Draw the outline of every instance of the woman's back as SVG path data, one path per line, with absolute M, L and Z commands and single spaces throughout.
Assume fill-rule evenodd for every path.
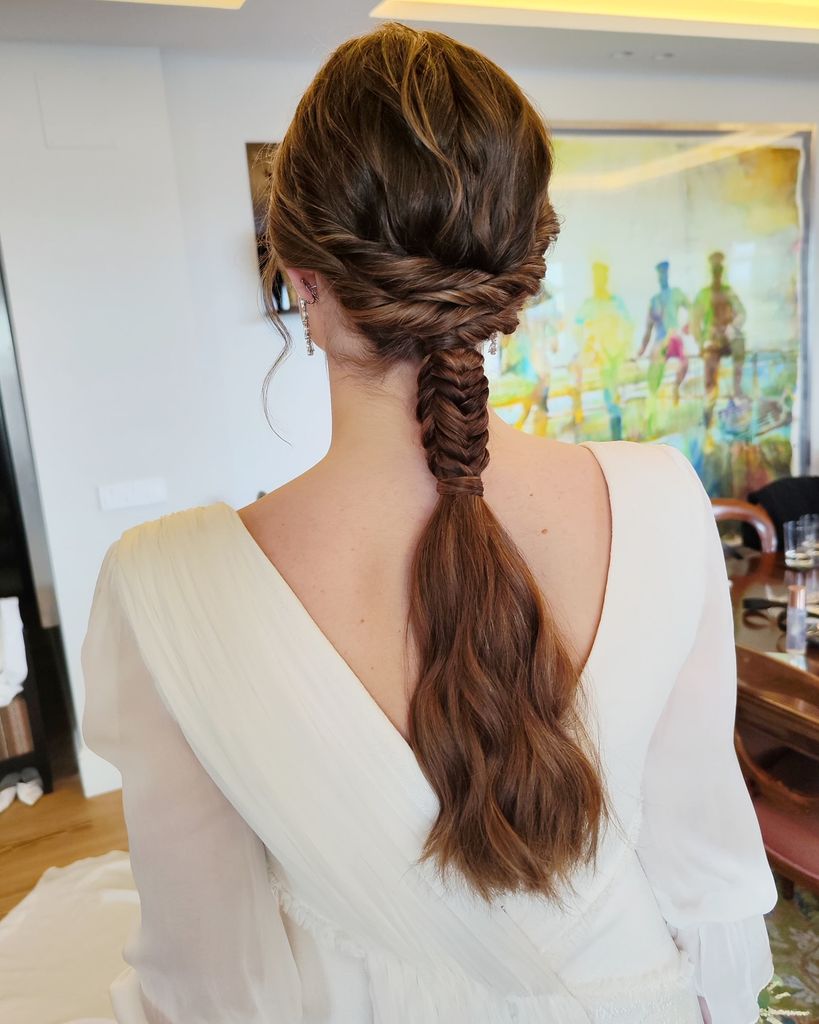
M 357 405 L 355 434 L 347 440 L 333 443 L 329 456 L 305 474 L 239 512 L 247 528 L 269 559 L 274 563 L 325 634 L 404 737 L 408 737 L 407 710 L 418 666 L 404 629 L 408 618 L 410 564 L 421 532 L 437 499 L 434 479 L 430 476 L 406 411 L 392 398 L 382 404 L 370 394 Z M 483 478 L 486 498 L 528 563 L 561 622 L 579 668 L 585 663 L 597 629 L 610 559 L 610 509 L 606 482 L 591 451 L 525 435 L 493 417 L 489 435 L 492 457 Z

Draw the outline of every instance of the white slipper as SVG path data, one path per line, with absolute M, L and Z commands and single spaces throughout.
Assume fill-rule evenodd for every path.
M 21 777 L 20 773 L 15 772 L 5 775 L 0 781 L 0 812 L 6 810 L 14 800 L 16 795 L 16 790 Z
M 28 767 L 23 769 L 20 775 L 20 780 L 17 784 L 16 789 L 16 795 L 23 803 L 29 806 L 33 806 L 43 795 L 43 781 L 37 769 L 33 767 Z

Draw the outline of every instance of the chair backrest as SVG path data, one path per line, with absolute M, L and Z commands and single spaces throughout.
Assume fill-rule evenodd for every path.
M 724 498 L 711 499 L 715 517 L 717 521 L 740 521 L 750 524 L 755 530 L 759 537 L 762 551 L 766 553 L 772 553 L 777 551 L 777 531 L 771 518 L 764 508 L 741 500 Z
M 780 478 L 748 494 L 748 501 L 763 508 L 774 523 L 780 548 L 783 544 L 782 529 L 783 523 L 799 519 L 802 515 L 810 513 L 819 513 L 819 476 L 797 476 Z

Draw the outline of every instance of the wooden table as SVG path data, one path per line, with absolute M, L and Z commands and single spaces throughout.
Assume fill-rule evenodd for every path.
M 764 597 L 787 600 L 787 583 L 796 581 L 798 577 L 786 568 L 781 555 L 755 555 L 742 562 L 728 558 L 728 571 L 731 578 L 738 670 L 738 694 L 737 723 L 757 728 L 803 754 L 819 761 L 819 648 L 810 646 L 804 658 L 784 654 L 784 636 L 777 624 L 775 611 L 749 616 L 742 608 L 743 597 Z

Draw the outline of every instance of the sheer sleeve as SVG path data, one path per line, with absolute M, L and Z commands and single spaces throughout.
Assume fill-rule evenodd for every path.
M 776 892 L 753 807 L 737 762 L 733 741 L 736 701 L 736 662 L 731 605 L 722 549 L 710 502 L 688 461 L 674 452 L 689 476 L 688 485 L 699 493 L 693 535 L 702 537 L 705 586 L 697 634 L 653 735 L 646 762 L 643 787 L 644 823 L 637 852 L 677 944 L 693 960 L 704 1017 L 715 1024 L 755 1024 L 758 1018 L 757 996 L 773 975 L 770 949 L 762 915 L 776 904 Z
M 82 657 L 87 692 L 82 728 L 87 744 L 121 771 L 123 799 L 133 873 L 140 898 L 141 924 L 122 952 L 128 967 L 111 988 L 111 1000 L 119 1024 L 290 1024 L 301 1019 L 300 990 L 297 969 L 269 881 L 264 846 L 205 772 L 160 698 L 139 653 L 135 638 L 117 597 L 116 544 L 106 555 L 98 580 Z

